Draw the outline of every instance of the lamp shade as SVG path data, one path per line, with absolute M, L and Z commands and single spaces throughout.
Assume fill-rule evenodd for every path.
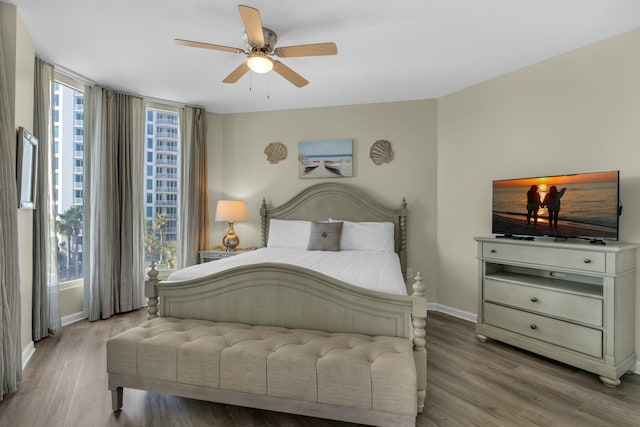
M 217 203 L 216 210 L 215 221 L 226 221 L 228 222 L 243 221 L 247 220 L 246 206 L 244 201 L 240 200 L 219 200 Z

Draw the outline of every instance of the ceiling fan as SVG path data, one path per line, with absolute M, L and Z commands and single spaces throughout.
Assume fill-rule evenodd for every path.
M 226 83 L 235 83 L 250 70 L 259 73 L 266 73 L 272 70 L 279 74 L 287 80 L 299 88 L 309 83 L 306 79 L 281 62 L 271 58 L 275 56 L 283 58 L 295 57 L 337 55 L 337 46 L 333 42 L 281 47 L 276 48 L 277 36 L 273 30 L 263 27 L 260 18 L 260 13 L 257 9 L 243 5 L 238 5 L 239 12 L 245 28 L 244 38 L 247 43 L 246 50 L 238 48 L 181 39 L 175 39 L 176 43 L 180 45 L 245 54 L 245 60 L 222 81 Z

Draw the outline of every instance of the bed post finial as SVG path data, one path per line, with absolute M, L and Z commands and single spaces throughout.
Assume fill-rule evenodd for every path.
M 261 219 L 261 232 L 262 246 L 265 247 L 267 246 L 267 239 L 268 233 L 267 226 L 268 228 L 267 219 L 267 207 L 266 200 L 267 199 L 263 198 L 260 211 Z
M 398 253 L 399 254 L 402 272 L 404 277 L 406 277 L 407 269 L 407 214 L 407 204 L 406 199 L 407 198 L 403 197 L 400 211 L 399 220 L 399 236 L 397 236 L 400 245 Z
M 412 298 L 413 302 L 412 319 L 412 330 L 414 357 L 417 369 L 418 389 L 418 412 L 422 412 L 424 408 L 424 403 L 426 395 L 426 388 L 427 382 L 426 375 L 427 363 L 426 340 L 426 322 L 427 312 L 426 287 L 422 281 L 423 279 L 419 271 L 415 277 L 415 281 L 413 285 L 413 291 Z
M 145 295 L 148 299 L 148 306 L 147 311 L 149 320 L 158 317 L 158 292 L 156 286 L 159 282 L 158 275 L 160 274 L 156 268 L 157 265 L 155 261 L 152 261 L 150 269 L 147 274 L 149 278 L 145 283 Z

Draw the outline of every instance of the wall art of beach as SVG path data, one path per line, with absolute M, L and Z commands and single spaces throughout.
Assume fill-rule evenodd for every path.
M 352 140 L 342 139 L 340 140 L 314 141 L 302 141 L 298 143 L 298 174 L 299 178 L 332 178 L 349 177 L 353 176 L 353 165 Z

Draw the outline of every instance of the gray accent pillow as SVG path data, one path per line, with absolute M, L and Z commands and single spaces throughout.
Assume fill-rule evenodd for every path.
M 308 246 L 307 245 L 307 250 L 336 251 L 340 251 L 340 241 L 343 224 L 342 222 L 311 222 L 311 228 Z

